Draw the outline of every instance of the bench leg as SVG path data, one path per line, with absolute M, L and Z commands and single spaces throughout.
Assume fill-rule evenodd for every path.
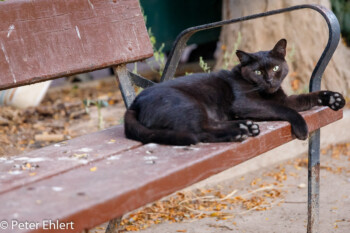
M 307 233 L 318 233 L 319 225 L 319 193 L 320 171 L 320 131 L 319 129 L 310 134 L 309 142 L 308 165 L 308 218 Z
M 106 233 L 119 233 L 119 227 L 122 219 L 122 215 L 121 217 L 116 218 L 109 221 L 107 228 L 105 232 Z
M 113 68 L 115 73 L 117 77 L 117 80 L 119 84 L 119 87 L 121 91 L 125 106 L 128 108 L 136 97 L 135 91 L 132 84 L 130 75 L 127 69 L 125 64 L 121 64 L 123 65 L 115 66 Z

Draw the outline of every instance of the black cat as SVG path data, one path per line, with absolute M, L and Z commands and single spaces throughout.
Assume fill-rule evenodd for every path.
M 255 136 L 259 134 L 259 127 L 250 120 L 284 120 L 290 122 L 294 135 L 299 139 L 305 140 L 308 135 L 308 128 L 305 121 L 298 112 L 310 109 L 315 106 L 328 106 L 334 110 L 338 110 L 345 105 L 345 100 L 340 93 L 328 91 L 320 91 L 306 94 L 286 96 L 280 85 L 288 72 L 288 66 L 285 60 L 287 40 L 281 39 L 271 51 L 261 51 L 256 53 L 236 52 L 241 63 L 229 71 L 223 70 L 218 72 L 195 74 L 158 84 L 146 89 L 137 96 L 125 115 L 125 137 L 146 143 L 150 142 L 175 145 L 188 145 L 200 142 L 216 142 L 241 141 L 250 136 Z

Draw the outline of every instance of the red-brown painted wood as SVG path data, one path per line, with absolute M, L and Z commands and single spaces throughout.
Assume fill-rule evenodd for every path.
M 260 122 L 261 130 L 260 135 L 240 143 L 224 143 L 200 144 L 189 147 L 163 146 L 155 144 L 149 144 L 120 153 L 108 159 L 99 160 L 55 176 L 44 179 L 4 193 L 0 195 L 0 202 L 2 206 L 0 210 L 0 219 L 37 222 L 41 223 L 43 219 L 58 219 L 62 222 L 74 221 L 74 230 L 65 230 L 65 232 L 77 232 L 83 229 L 95 226 L 146 204 L 224 170 L 292 140 L 290 124 L 283 122 Z M 342 118 L 342 111 L 335 112 L 326 107 L 322 107 L 303 113 L 310 131 L 314 130 Z M 44 229 L 25 231 L 28 232 L 46 232 Z M 17 228 L 12 232 L 20 232 Z
M 25 185 L 47 178 L 90 163 L 96 161 L 106 158 L 141 145 L 139 142 L 126 139 L 124 135 L 123 127 L 116 126 L 105 130 L 83 136 L 67 141 L 61 143 L 57 143 L 47 147 L 30 152 L 15 156 L 0 158 L 0 194 L 19 187 Z
M 34 0 L 30 1 L 16 0 L 0 2 L 0 90 L 18 86 L 82 72 L 86 72 L 114 65 L 131 62 L 152 56 L 152 49 L 139 5 L 138 0 L 71 0 L 67 1 L 57 0 Z

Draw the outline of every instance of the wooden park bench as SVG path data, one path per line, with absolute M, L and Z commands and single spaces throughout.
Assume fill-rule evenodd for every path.
M 125 138 L 122 126 L 117 126 L 16 156 L 0 158 L 0 226 L 4 232 L 47 232 L 48 224 L 43 220 L 60 221 L 62 232 L 78 232 L 112 220 L 107 230 L 112 233 L 119 217 L 126 213 L 261 154 L 294 139 L 289 124 L 285 122 L 261 122 L 261 135 L 238 143 L 200 144 L 188 147 L 180 147 L 151 144 L 145 145 Z M 154 83 L 128 71 L 125 64 L 145 59 L 152 56 L 152 49 L 138 1 L 134 0 L 38 0 L 34 1 L 13 0 L 0 3 L 0 68 L 0 89 L 6 89 L 85 72 L 110 67 L 114 68 L 126 106 L 136 97 L 132 84 L 146 88 Z M 190 28 L 180 34 L 170 55 L 161 81 L 172 78 L 187 41 L 195 32 L 223 25 L 306 8 L 319 12 L 325 19 L 329 28 L 329 41 L 311 77 L 310 91 L 319 90 L 323 72 L 337 46 L 340 37 L 338 21 L 332 12 L 322 6 L 312 5 L 303 5 Z M 309 140 L 308 233 L 317 232 L 318 218 L 320 128 L 342 118 L 342 111 L 335 112 L 326 107 L 319 107 L 303 113 L 311 133 Z M 74 155 L 86 153 L 83 158 Z M 24 164 L 26 169 L 16 169 Z

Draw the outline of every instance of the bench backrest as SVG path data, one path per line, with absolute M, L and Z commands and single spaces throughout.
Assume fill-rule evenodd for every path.
M 67 1 L 57 0 L 38 0 L 32 1 L 10 0 L 0 3 L 0 90 L 84 72 L 135 61 L 151 57 L 153 52 L 138 1 L 139 0 L 71 0 Z

